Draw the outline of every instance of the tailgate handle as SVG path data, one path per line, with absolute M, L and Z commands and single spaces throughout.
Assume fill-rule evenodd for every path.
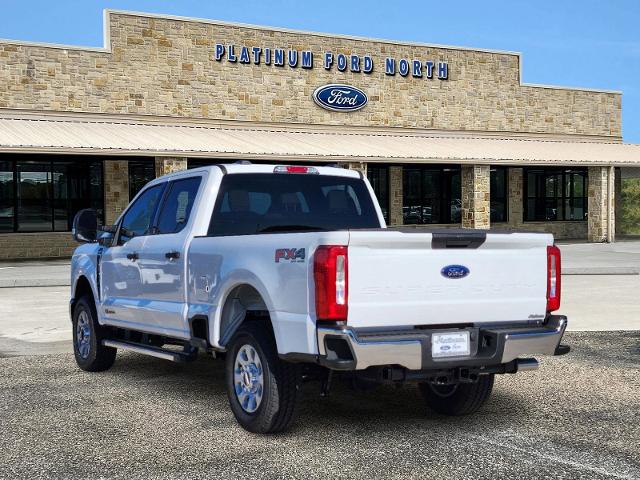
M 454 248 L 458 249 L 465 248 L 475 249 L 482 245 L 486 239 L 486 233 L 473 231 L 474 232 L 434 232 L 432 235 L 432 249 L 437 249 Z

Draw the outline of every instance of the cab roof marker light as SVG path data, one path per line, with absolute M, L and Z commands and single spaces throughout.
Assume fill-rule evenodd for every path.
M 281 166 L 276 166 L 274 169 L 274 173 L 279 173 L 300 174 L 319 174 L 319 171 L 315 167 L 311 167 L 294 165 L 283 165 Z

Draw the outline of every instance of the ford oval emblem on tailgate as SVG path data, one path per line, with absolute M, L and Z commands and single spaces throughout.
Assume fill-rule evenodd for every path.
M 466 277 L 471 272 L 468 268 L 462 265 L 450 265 L 443 267 L 440 274 L 446 278 L 454 279 L 458 279 Z
M 368 99 L 367 95 L 361 90 L 353 86 L 341 84 L 331 84 L 318 87 L 313 94 L 314 101 L 320 106 L 328 110 L 337 111 L 354 111 L 364 107 L 367 103 Z

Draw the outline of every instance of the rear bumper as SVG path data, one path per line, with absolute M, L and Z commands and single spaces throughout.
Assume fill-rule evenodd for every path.
M 442 369 L 460 367 L 478 367 L 502 365 L 513 361 L 524 355 L 555 355 L 567 325 L 567 319 L 563 316 L 549 316 L 543 325 L 535 326 L 488 326 L 457 329 L 410 329 L 387 331 L 366 331 L 353 329 L 346 327 L 319 327 L 317 332 L 320 364 L 336 370 L 361 370 L 374 366 L 398 365 L 410 370 Z M 431 349 L 431 334 L 437 332 L 458 331 L 469 330 L 471 340 L 471 355 L 463 357 L 432 358 Z

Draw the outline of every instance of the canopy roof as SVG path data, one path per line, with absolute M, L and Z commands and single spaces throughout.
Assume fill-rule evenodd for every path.
M 16 112 L 0 111 L 0 152 L 27 152 L 118 155 L 153 155 L 198 157 L 345 162 L 378 162 L 471 163 L 525 165 L 593 165 L 640 166 L 640 146 L 579 137 L 575 140 L 500 135 L 486 135 L 389 128 L 380 130 L 304 125 L 273 124 L 261 125 L 242 122 L 211 122 L 172 118 L 119 117 Z

